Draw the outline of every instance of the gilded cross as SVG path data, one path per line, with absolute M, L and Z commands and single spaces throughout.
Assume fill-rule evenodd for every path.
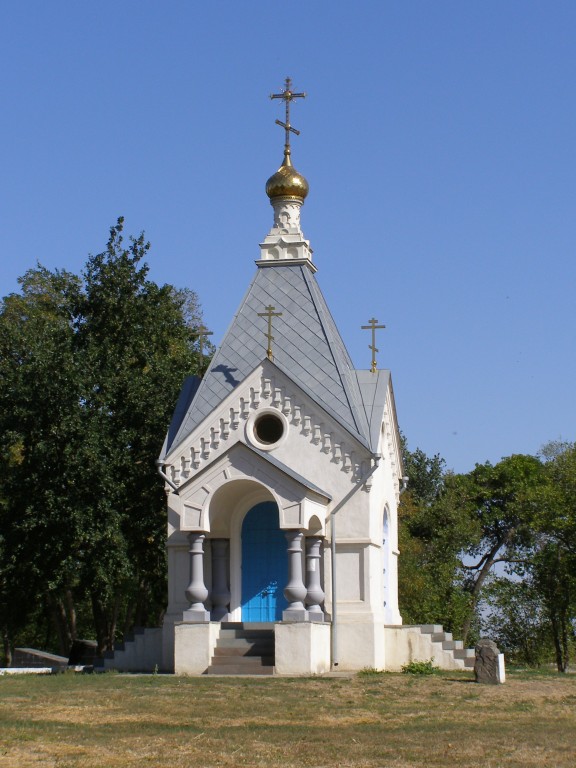
M 204 350 L 204 341 L 208 336 L 213 335 L 213 332 L 209 331 L 203 324 L 198 327 L 196 332 L 199 342 L 200 365 L 203 366 Z
M 280 94 L 271 94 L 270 99 L 283 99 L 285 102 L 285 123 L 277 119 L 275 122 L 285 129 L 285 150 L 287 154 L 290 154 L 290 134 L 291 132 L 297 135 L 301 132 L 290 125 L 290 102 L 297 98 L 305 98 L 307 93 L 295 93 L 292 89 L 292 81 L 288 76 L 285 81 L 285 88 Z
M 265 308 L 265 312 L 261 313 L 258 313 L 258 316 L 263 317 L 267 317 L 268 321 L 268 329 L 267 336 L 268 342 L 267 355 L 269 360 L 273 360 L 272 347 L 272 342 L 274 338 L 272 334 L 272 318 L 282 316 L 282 312 L 275 312 L 275 307 L 270 305 Z
M 379 351 L 375 346 L 376 338 L 376 329 L 383 329 L 387 326 L 378 324 L 378 320 L 373 318 L 368 321 L 369 325 L 361 326 L 362 330 L 368 329 L 372 331 L 372 344 L 368 347 L 372 350 L 372 355 L 371 372 L 375 373 L 377 369 L 376 353 Z

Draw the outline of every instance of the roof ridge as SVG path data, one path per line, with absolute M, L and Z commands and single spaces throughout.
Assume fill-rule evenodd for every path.
M 336 351 L 334 342 L 327 341 L 334 358 L 335 364 L 355 422 L 359 434 L 369 442 L 369 421 L 365 409 L 356 374 L 356 370 L 330 310 L 314 276 L 305 274 L 304 278 L 311 291 L 310 286 L 314 286 L 322 305 L 322 309 L 325 313 L 336 341 L 340 344 Z M 337 352 L 344 353 L 345 361 L 339 361 Z M 341 362 L 346 363 L 346 372 L 341 371 Z M 326 328 L 324 324 L 322 329 L 326 334 Z M 363 421 L 360 425 L 357 420 Z

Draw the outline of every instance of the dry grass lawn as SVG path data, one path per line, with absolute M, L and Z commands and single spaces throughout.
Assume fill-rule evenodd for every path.
M 447 673 L 429 678 L 390 674 L 335 678 L 290 679 L 274 678 L 182 678 L 166 676 L 78 675 L 0 677 L 0 768 L 26 768 L 40 765 L 51 768 L 95 768 L 241 766 L 409 768 L 456 766 L 460 768 L 527 768 L 531 767 L 572 768 L 576 765 L 576 676 L 511 675 L 503 687 L 475 685 L 468 673 Z

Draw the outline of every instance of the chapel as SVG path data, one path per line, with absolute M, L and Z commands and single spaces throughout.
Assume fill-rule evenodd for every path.
M 184 674 L 237 672 L 288 675 L 324 674 L 332 670 L 395 669 L 413 658 L 435 657 L 440 666 L 459 668 L 432 639 L 441 626 L 403 628 L 398 603 L 397 510 L 405 483 L 391 374 L 376 367 L 374 335 L 378 320 L 367 321 L 372 332 L 373 361 L 370 370 L 356 370 L 318 285 L 310 244 L 302 232 L 301 212 L 309 191 L 308 181 L 292 164 L 290 110 L 293 101 L 306 95 L 294 92 L 289 77 L 282 92 L 271 97 L 285 103 L 285 121 L 276 120 L 286 133 L 281 167 L 266 181 L 266 192 L 273 210 L 272 224 L 261 245 L 253 279 L 202 379 L 192 377 L 184 383 L 157 465 L 167 489 L 168 604 L 162 627 L 134 640 L 134 652 L 123 651 L 106 666 L 135 669 L 156 669 Z
M 309 191 L 308 181 L 292 166 L 290 106 L 297 97 L 288 78 L 279 97 L 285 104 L 285 143 L 282 164 L 265 185 L 273 211 L 272 225 L 260 248 L 254 278 L 203 379 L 185 383 L 160 459 L 171 484 L 168 500 L 169 604 L 164 623 L 166 654 L 174 646 L 176 669 L 188 671 L 200 655 L 198 670 L 212 654 L 216 623 L 274 624 L 276 668 L 286 672 L 326 672 L 334 662 L 345 668 L 384 667 L 384 625 L 401 625 L 397 594 L 397 507 L 402 479 L 399 438 L 390 371 L 355 369 L 318 285 L 311 248 L 302 231 L 301 210 Z

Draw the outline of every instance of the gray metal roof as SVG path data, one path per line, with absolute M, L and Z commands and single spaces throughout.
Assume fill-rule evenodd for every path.
M 190 402 L 190 389 L 180 402 L 180 411 L 173 421 L 165 449 L 178 445 L 266 358 L 267 340 L 267 318 L 257 316 L 270 304 L 282 315 L 273 319 L 273 349 L 274 363 L 366 447 L 370 446 L 370 429 L 356 372 L 312 271 L 306 264 L 274 263 L 269 266 L 260 264 L 253 280 L 209 368 Z M 182 410 L 183 401 L 187 403 L 186 414 Z
M 374 373 L 368 370 L 356 370 L 356 375 L 365 410 L 370 424 L 370 443 L 373 451 L 377 450 L 381 426 L 384 414 L 387 392 L 390 385 L 390 371 L 386 370 L 379 370 Z

